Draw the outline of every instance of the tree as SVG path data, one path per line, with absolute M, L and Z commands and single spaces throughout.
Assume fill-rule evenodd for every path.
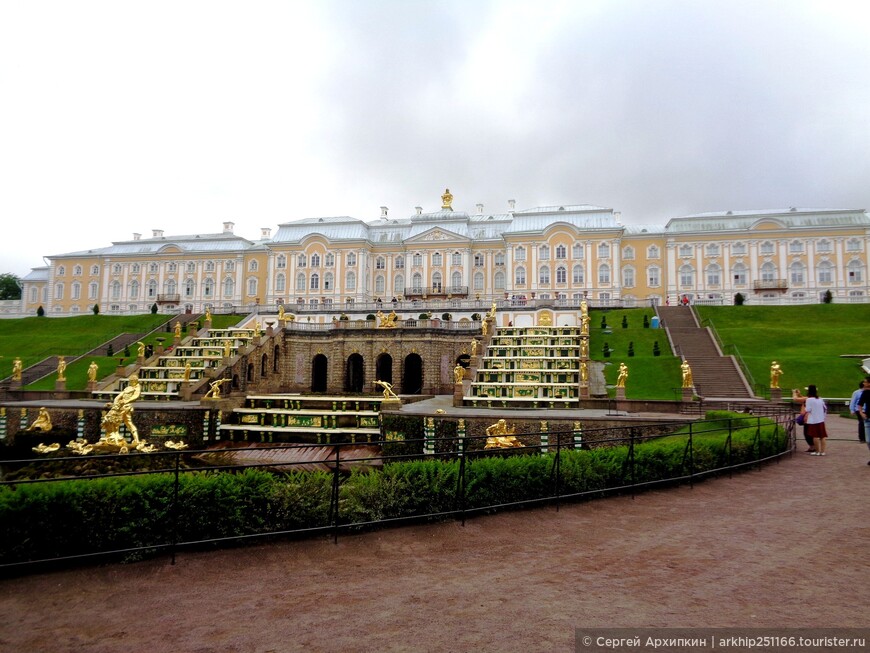
M 604 315 L 602 315 L 601 324 L 601 329 L 606 329 L 607 327 L 606 316 Z
M 95 304 L 92 309 L 94 315 L 98 315 L 99 313 L 99 304 Z
M 826 290 L 823 296 L 823 303 L 828 304 L 832 303 L 832 299 L 833 299 L 832 293 L 830 289 Z
M 623 315 L 622 318 L 621 327 L 624 329 L 628 327 L 627 315 Z
M 654 342 L 653 351 L 653 355 L 656 356 L 660 356 L 661 354 L 660 345 L 659 347 L 659 343 L 657 340 Z
M 643 328 L 645 328 L 645 329 L 650 327 L 650 324 L 648 315 L 644 314 L 643 321 Z
M 633 341 L 630 341 L 628 346 L 627 355 L 632 358 L 635 354 Z
M 156 302 L 152 305 L 151 309 L 151 313 L 153 314 L 157 314 L 158 310 L 158 306 L 157 306 Z
M 0 274 L 0 300 L 17 300 L 21 299 L 21 290 L 20 279 L 16 275 L 9 273 Z
M 37 316 L 42 317 L 45 315 L 45 311 L 43 307 L 43 306 L 40 305 L 37 310 Z
M 744 305 L 745 300 L 745 296 L 741 293 L 739 293 L 739 292 L 735 294 L 734 299 L 734 303 L 736 306 L 740 306 Z

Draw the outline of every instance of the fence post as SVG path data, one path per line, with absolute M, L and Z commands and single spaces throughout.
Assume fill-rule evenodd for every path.
M 335 457 L 333 473 L 330 513 L 330 521 L 332 521 L 334 533 L 334 543 L 337 543 L 339 520 L 339 499 L 340 477 L 339 473 L 340 463 L 340 453 L 341 449 L 340 445 L 336 445 L 335 450 Z
M 631 481 L 632 494 L 631 495 L 634 501 L 635 495 L 636 476 L 635 473 L 635 436 L 634 429 L 629 429 L 629 449 L 628 453 L 629 465 L 629 473 Z
M 459 504 L 461 519 L 461 523 L 464 528 L 465 525 L 466 498 L 465 493 L 466 481 L 465 472 L 466 466 L 465 443 L 465 424 L 464 419 L 460 419 L 458 424 L 459 446 L 458 454 L 460 463 L 459 470 Z
M 176 549 L 178 541 L 178 517 L 179 507 L 178 503 L 179 487 L 179 479 L 180 461 L 181 453 L 176 451 L 175 456 L 174 485 L 173 490 L 172 513 L 172 531 L 171 554 L 171 565 L 174 565 L 176 561 Z
M 556 509 L 558 513 L 560 506 L 561 482 L 561 439 L 557 432 L 556 443 L 556 453 L 554 461 L 555 475 L 555 487 Z

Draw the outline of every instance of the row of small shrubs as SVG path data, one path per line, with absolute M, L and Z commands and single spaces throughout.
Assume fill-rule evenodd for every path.
M 0 563 L 44 559 L 102 551 L 155 547 L 169 543 L 177 520 L 177 541 L 188 542 L 330 526 L 332 476 L 325 472 L 298 472 L 275 475 L 256 469 L 237 473 L 187 472 L 180 477 L 177 514 L 173 513 L 174 475 L 168 474 L 67 481 L 0 487 Z M 356 471 L 342 478 L 339 497 L 339 524 L 363 524 L 391 519 L 447 513 L 460 509 L 480 509 L 553 496 L 556 490 L 554 470 L 555 454 L 542 455 L 470 456 L 466 462 L 464 502 L 461 506 L 459 460 L 418 460 L 389 463 L 380 471 Z M 560 462 L 560 494 L 565 495 L 604 491 L 634 483 L 654 482 L 689 475 L 685 437 L 676 435 L 635 445 L 632 464 L 628 445 L 577 451 L 562 450 Z M 759 445 L 765 454 L 786 449 L 787 435 L 766 419 L 759 429 L 751 417 L 738 431 L 732 423 L 731 456 L 725 442 L 730 428 L 725 415 L 692 439 L 692 471 L 698 473 L 757 459 Z M 128 554 L 127 559 L 138 559 L 148 550 Z

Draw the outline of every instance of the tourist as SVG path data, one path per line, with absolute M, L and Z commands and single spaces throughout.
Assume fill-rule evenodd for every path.
M 799 418 L 795 423 L 802 426 L 803 436 L 808 446 L 805 452 L 811 454 L 816 451 L 814 445 L 813 439 L 809 434 L 806 422 L 805 408 L 805 404 L 807 397 L 803 396 L 798 389 L 793 389 L 792 394 L 792 401 L 801 405 Z
M 807 397 L 805 402 L 806 414 L 807 433 L 813 440 L 815 451 L 810 455 L 823 456 L 827 454 L 825 453 L 827 433 L 825 427 L 826 408 L 823 400 L 819 398 L 817 389 L 815 385 L 808 385 Z
M 858 402 L 864 390 L 870 387 L 870 376 L 863 378 L 859 383 L 858 389 L 852 393 L 849 405 L 849 412 L 857 417 L 858 425 L 858 437 L 859 441 L 864 442 L 866 441 L 866 434 L 864 420 L 860 418 L 857 408 L 858 406 Z
M 868 378 L 864 389 L 859 397 L 856 406 L 856 414 L 859 420 L 864 421 L 865 433 L 865 439 L 870 449 L 870 437 L 866 437 L 870 430 L 870 378 Z M 870 461 L 868 461 L 867 465 L 870 465 Z

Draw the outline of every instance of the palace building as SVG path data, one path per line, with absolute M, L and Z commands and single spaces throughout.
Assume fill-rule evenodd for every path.
M 378 219 L 366 221 L 351 217 L 314 217 L 280 224 L 274 237 L 266 227 L 257 241 L 234 235 L 234 224 L 226 221 L 220 233 L 167 236 L 162 230 L 88 250 L 47 256 L 48 266 L 33 269 L 23 280 L 21 313 L 32 316 L 41 305 L 48 316 L 88 313 L 96 304 L 103 313 L 143 313 L 156 304 L 161 312 L 178 312 L 275 310 L 278 304 L 319 321 L 393 302 L 394 306 L 465 310 L 498 302 L 505 306 L 575 306 L 585 297 L 591 306 L 634 306 L 683 301 L 731 304 L 739 292 L 748 303 L 817 303 L 830 290 L 833 302 L 866 302 L 870 293 L 867 277 L 870 218 L 865 210 L 799 209 L 715 212 L 673 218 L 664 225 L 622 225 L 618 211 L 591 205 L 565 205 L 516 210 L 512 200 L 504 212 L 487 212 L 480 203 L 472 213 L 454 210 L 452 194 L 446 191 L 440 210 L 393 218 L 383 206 Z

